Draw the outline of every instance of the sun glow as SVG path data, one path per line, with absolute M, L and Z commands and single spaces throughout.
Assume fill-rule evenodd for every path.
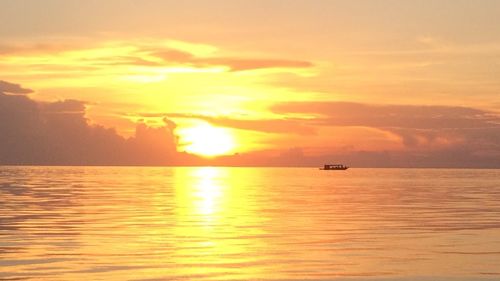
M 232 134 L 226 129 L 213 126 L 207 123 L 203 123 L 192 127 L 178 130 L 181 139 L 181 143 L 185 144 L 184 148 L 187 152 L 204 156 L 210 157 L 227 154 L 233 151 L 236 145 Z

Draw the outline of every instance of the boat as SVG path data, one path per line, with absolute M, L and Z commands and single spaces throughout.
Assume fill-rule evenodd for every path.
M 318 169 L 323 170 L 347 170 L 349 167 L 345 165 L 341 164 L 326 164 L 322 167 Z

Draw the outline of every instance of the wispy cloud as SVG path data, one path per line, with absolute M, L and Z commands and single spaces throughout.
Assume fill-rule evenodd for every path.
M 310 126 L 349 127 L 358 126 L 375 128 L 387 131 L 400 136 L 401 140 L 407 149 L 434 150 L 454 148 L 459 149 L 465 149 L 479 153 L 487 151 L 491 156 L 495 155 L 500 156 L 500 113 L 467 107 L 410 105 L 380 105 L 343 102 L 294 102 L 278 104 L 272 107 L 273 112 L 285 115 L 308 114 L 316 117 L 303 121 Z
M 316 130 L 311 126 L 304 124 L 304 120 L 295 118 L 267 119 L 240 119 L 232 117 L 222 116 L 212 116 L 199 114 L 177 113 L 136 113 L 134 114 L 125 114 L 140 118 L 164 118 L 195 119 L 205 121 L 217 126 L 227 127 L 236 129 L 275 134 L 279 134 L 312 135 L 316 134 Z
M 144 73 L 158 71 L 166 71 L 170 68 L 175 69 L 181 68 L 204 69 L 216 68 L 222 71 L 246 71 L 264 69 L 285 69 L 310 68 L 315 65 L 310 61 L 281 58 L 270 56 L 250 56 L 243 54 L 231 56 L 225 55 L 226 51 L 220 50 L 214 47 L 211 49 L 206 46 L 201 47 L 195 44 L 179 43 L 174 44 L 169 41 L 151 41 L 144 43 L 114 41 L 91 45 L 86 45 L 82 48 L 75 45 L 61 45 L 33 43 L 27 43 L 21 46 L 15 45 L 0 45 L 0 52 L 1 64 L 5 67 L 0 73 L 12 75 L 18 67 L 25 68 L 25 75 L 36 75 L 40 74 L 44 75 L 48 73 L 66 75 L 61 68 L 71 68 L 75 71 L 81 70 L 81 74 L 90 75 L 94 73 L 98 73 L 107 68 L 116 73 L 133 73 L 138 71 Z
M 310 114 L 318 117 L 315 122 L 318 125 L 343 126 L 365 126 L 389 128 L 424 129 L 463 129 L 470 128 L 495 127 L 500 126 L 500 117 L 499 113 L 468 107 L 446 106 L 404 105 L 368 104 L 348 102 L 293 102 L 279 104 L 272 106 L 271 110 L 276 113 L 283 114 Z

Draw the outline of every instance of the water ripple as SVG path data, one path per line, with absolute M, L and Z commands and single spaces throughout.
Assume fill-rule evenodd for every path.
M 369 169 L 353 169 L 343 172 L 333 172 L 293 168 L 159 168 L 137 167 L 0 167 L 0 280 L 7 280 L 242 280 L 495 280 L 500 274 L 500 170 Z

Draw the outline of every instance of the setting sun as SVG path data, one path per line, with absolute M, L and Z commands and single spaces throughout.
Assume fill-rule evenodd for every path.
M 203 123 L 192 127 L 181 129 L 180 128 L 178 133 L 181 139 L 181 143 L 185 144 L 184 148 L 187 152 L 204 156 L 209 157 L 227 154 L 234 150 L 235 144 L 233 136 L 228 129 L 213 126 L 207 123 Z

